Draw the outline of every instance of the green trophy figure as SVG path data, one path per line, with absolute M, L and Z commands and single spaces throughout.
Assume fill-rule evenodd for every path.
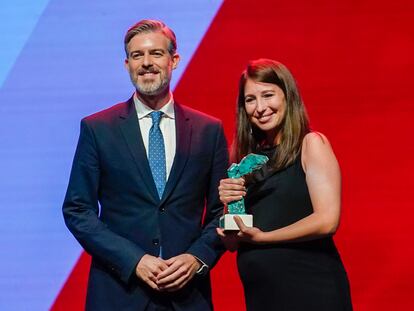
M 253 227 L 253 216 L 245 213 L 244 197 L 240 200 L 231 202 L 227 206 L 228 212 L 221 217 L 219 223 L 220 228 L 227 230 L 239 230 L 239 229 L 233 218 L 235 215 L 239 216 L 247 227 Z M 228 168 L 227 173 L 229 178 L 239 178 L 243 176 L 253 172 L 261 167 L 269 160 L 267 156 L 254 154 L 252 153 L 247 155 L 241 160 L 239 164 L 234 163 Z

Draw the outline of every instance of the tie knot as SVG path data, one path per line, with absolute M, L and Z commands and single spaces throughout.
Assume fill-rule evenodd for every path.
M 157 125 L 158 126 L 160 122 L 160 120 L 163 114 L 163 112 L 159 111 L 154 111 L 150 113 L 150 114 L 152 121 L 153 125 Z

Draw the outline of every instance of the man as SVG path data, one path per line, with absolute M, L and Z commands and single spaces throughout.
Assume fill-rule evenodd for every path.
M 215 231 L 222 208 L 219 202 L 217 189 L 220 179 L 224 177 L 228 162 L 227 148 L 221 122 L 211 117 L 174 102 L 169 86 L 173 69 L 177 67 L 180 58 L 176 51 L 176 40 L 173 31 L 160 21 L 142 20 L 129 29 L 125 37 L 125 66 L 136 89 L 134 95 L 127 101 L 85 118 L 81 123 L 81 131 L 63 209 L 66 224 L 78 241 L 92 257 L 88 286 L 86 310 L 212 310 L 210 281 L 208 270 L 213 267 L 223 250 Z

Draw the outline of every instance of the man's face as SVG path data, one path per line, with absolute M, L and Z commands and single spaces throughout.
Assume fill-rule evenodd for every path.
M 172 70 L 175 69 L 179 61 L 179 54 L 171 55 L 168 51 L 169 39 L 160 32 L 151 32 L 139 34 L 133 37 L 127 46 L 128 53 L 128 57 L 125 61 L 125 67 L 129 72 L 131 80 L 138 92 L 144 95 L 155 96 L 169 90 L 169 85 L 171 78 Z

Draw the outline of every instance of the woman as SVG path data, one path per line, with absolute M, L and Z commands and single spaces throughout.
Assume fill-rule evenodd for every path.
M 338 227 L 340 217 L 341 195 L 341 180 L 339 166 L 328 140 L 323 134 L 310 131 L 306 112 L 294 79 L 288 69 L 283 65 L 273 60 L 259 59 L 249 63 L 240 80 L 239 87 L 236 136 L 233 146 L 233 160 L 238 162 L 249 153 L 266 154 L 270 160 L 261 170 L 255 173 L 246 180 L 246 188 L 244 179 L 223 179 L 219 185 L 220 199 L 224 204 L 241 199 L 244 195 L 247 212 L 253 215 L 255 228 L 247 228 L 239 217 L 234 218 L 240 229 L 237 234 L 217 229 L 219 235 L 230 250 L 239 249 L 237 258 L 239 273 L 244 287 L 247 310 L 318 310 L 352 310 L 348 281 L 347 276 L 332 238 Z

